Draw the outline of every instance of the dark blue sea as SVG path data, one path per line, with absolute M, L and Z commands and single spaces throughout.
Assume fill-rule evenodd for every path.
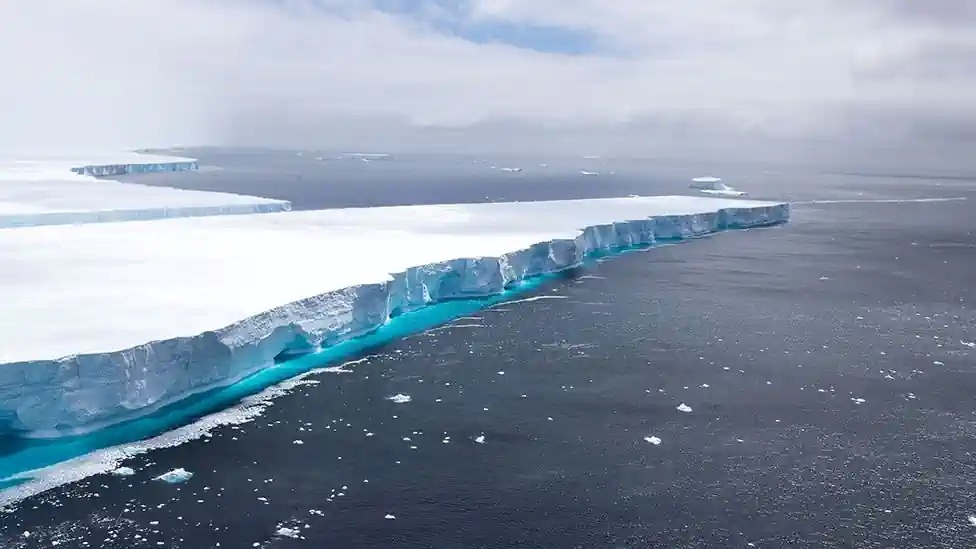
M 838 173 L 785 166 L 715 165 L 639 160 L 410 156 L 375 161 L 341 160 L 313 151 L 235 151 L 207 149 L 183 152 L 201 159 L 200 173 L 137 176 L 135 182 L 290 198 L 297 209 L 423 203 L 531 200 L 687 193 L 690 177 L 714 174 L 757 198 L 794 199 L 793 220 L 785 226 L 724 234 L 590 262 L 576 270 L 543 280 L 499 301 L 451 305 L 461 318 L 403 337 L 376 337 L 350 353 L 343 368 L 313 374 L 280 397 L 253 422 L 216 428 L 210 436 L 129 459 L 134 476 L 99 475 L 25 500 L 1 513 L 0 546 L 22 548 L 359 548 L 657 547 L 666 548 L 976 548 L 976 308 L 976 177 L 931 178 L 921 174 Z M 189 481 L 171 486 L 151 479 L 177 467 L 195 473 Z M 325 355 L 301 366 L 338 366 Z M 301 260 L 282 266 L 282 285 Z

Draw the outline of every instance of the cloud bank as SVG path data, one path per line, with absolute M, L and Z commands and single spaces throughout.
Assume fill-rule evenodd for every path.
M 757 0 L 312 0 L 33 0 L 0 3 L 0 66 L 6 81 L 0 88 L 0 149 L 167 146 L 182 144 L 385 148 L 391 150 L 469 150 L 729 158 L 778 157 L 801 160 L 914 159 L 968 166 L 976 136 L 976 10 L 969 3 L 950 0 L 813 0 L 802 2 Z

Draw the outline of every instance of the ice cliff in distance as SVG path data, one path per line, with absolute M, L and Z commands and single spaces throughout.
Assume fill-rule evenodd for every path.
M 548 240 L 495 257 L 462 258 L 414 267 L 392 274 L 387 282 L 357 285 L 282 305 L 224 327 L 196 335 L 155 341 L 118 351 L 0 365 L 0 432 L 47 436 L 73 434 L 134 418 L 195 393 L 234 382 L 271 365 L 283 353 L 305 353 L 371 332 L 395 316 L 446 300 L 495 295 L 523 280 L 576 266 L 588 255 L 617 249 L 685 239 L 726 230 L 775 225 L 789 220 L 790 206 L 778 203 L 742 202 L 742 206 L 730 206 L 704 213 L 668 215 L 590 226 L 582 229 L 575 238 Z

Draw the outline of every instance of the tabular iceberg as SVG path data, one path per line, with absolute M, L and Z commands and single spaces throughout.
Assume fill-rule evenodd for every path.
M 124 154 L 105 158 L 94 157 L 94 161 L 103 164 L 84 164 L 80 167 L 75 165 L 81 162 L 92 162 L 92 159 L 48 158 L 29 160 L 0 160 L 0 228 L 158 219 L 165 218 L 277 212 L 291 210 L 291 204 L 286 201 L 224 193 L 187 190 L 127 183 L 97 179 L 90 175 L 111 175 L 195 169 L 197 161 L 190 159 Z
M 232 382 L 268 366 L 283 353 L 304 353 L 370 332 L 396 316 L 439 301 L 496 294 L 520 280 L 576 266 L 589 253 L 704 235 L 722 230 L 766 226 L 788 221 L 789 204 L 687 197 L 656 197 L 572 201 L 373 208 L 176 219 L 128 223 L 0 230 L 0 299 L 6 310 L 0 324 L 0 433 L 25 433 L 46 436 L 80 432 L 138 416 L 202 390 Z

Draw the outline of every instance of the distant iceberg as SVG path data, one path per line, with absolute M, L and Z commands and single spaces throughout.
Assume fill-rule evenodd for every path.
M 736 189 L 721 182 L 721 178 L 711 176 L 693 177 L 690 187 L 702 193 L 714 196 L 729 197 L 737 197 L 747 195 L 747 193 Z

